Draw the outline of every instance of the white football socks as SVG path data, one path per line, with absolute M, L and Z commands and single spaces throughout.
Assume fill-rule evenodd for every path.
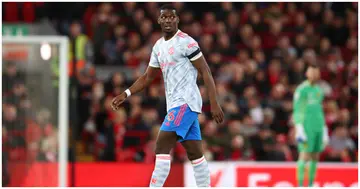
M 191 162 L 193 167 L 195 179 L 196 181 L 197 187 L 210 187 L 210 173 L 207 162 L 204 156 L 200 158 L 192 161 Z
M 150 187 L 163 187 L 164 184 L 169 174 L 170 170 L 171 156 L 168 154 L 157 154 L 156 157 L 155 167 L 150 181 Z

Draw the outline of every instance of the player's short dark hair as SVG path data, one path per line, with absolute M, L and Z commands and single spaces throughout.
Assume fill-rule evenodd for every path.
M 307 66 L 310 68 L 319 68 L 318 64 L 314 63 L 311 63 Z
M 168 4 L 165 4 L 160 7 L 160 11 L 163 10 L 171 10 L 176 11 L 175 7 L 171 4 L 170 3 L 166 3 Z

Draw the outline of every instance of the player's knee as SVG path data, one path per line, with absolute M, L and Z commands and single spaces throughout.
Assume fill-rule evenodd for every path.
M 168 144 L 170 143 L 161 142 L 157 142 L 155 149 L 155 153 L 158 154 L 170 154 L 171 148 L 172 150 L 172 145 Z
M 305 152 L 301 152 L 299 155 L 299 160 L 308 161 L 310 160 L 310 155 L 309 154 Z
M 200 152 L 202 151 L 193 151 L 189 150 L 188 152 L 187 150 L 187 154 L 188 158 L 190 161 L 198 159 L 202 157 L 204 155 Z
M 170 154 L 170 150 L 163 149 L 159 148 L 158 147 L 155 151 L 155 154 Z
M 171 150 L 174 146 L 176 144 L 177 138 L 176 133 L 172 132 L 160 132 L 158 138 L 156 142 L 155 153 L 158 154 L 169 154 Z
M 155 149 L 155 154 L 170 154 L 171 148 L 166 146 L 157 145 Z
M 319 159 L 320 156 L 319 153 L 313 153 L 312 155 L 311 153 L 310 159 L 314 161 L 320 160 Z

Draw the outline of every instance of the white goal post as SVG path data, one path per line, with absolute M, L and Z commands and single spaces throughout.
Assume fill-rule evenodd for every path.
M 68 126 L 69 122 L 68 113 L 68 108 L 69 98 L 68 91 L 69 87 L 68 68 L 68 38 L 63 36 L 2 36 L 2 45 L 7 44 L 16 44 L 20 45 L 22 44 L 27 45 L 48 43 L 49 44 L 59 44 L 59 81 L 58 104 L 58 154 L 58 186 L 63 187 L 67 186 L 68 148 Z

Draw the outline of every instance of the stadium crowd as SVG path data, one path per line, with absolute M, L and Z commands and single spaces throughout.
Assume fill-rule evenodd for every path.
M 295 88 L 305 79 L 304 72 L 308 64 L 316 62 L 320 66 L 322 79 L 320 83 L 326 95 L 324 102 L 324 111 L 326 115 L 326 124 L 329 129 L 330 143 L 322 154 L 321 161 L 341 161 L 346 162 L 357 161 L 358 139 L 358 85 L 358 46 L 357 3 L 238 3 L 224 2 L 220 3 L 174 3 L 180 18 L 180 29 L 197 40 L 214 76 L 220 101 L 226 117 L 225 122 L 219 125 L 211 120 L 209 104 L 206 89 L 199 77 L 199 86 L 203 99 L 203 112 L 199 117 L 204 140 L 204 147 L 206 159 L 217 161 L 222 160 L 293 161 L 297 160 L 297 153 L 292 120 L 292 99 Z M 109 65 L 132 69 L 131 74 L 120 72 L 112 73 L 107 80 L 99 80 L 94 74 L 84 71 L 78 74 L 78 96 L 79 127 L 81 135 L 79 139 L 85 148 L 85 153 L 93 154 L 97 161 L 131 161 L 152 163 L 155 157 L 154 148 L 157 133 L 166 113 L 165 94 L 161 76 L 144 92 L 130 97 L 119 111 L 113 112 L 109 105 L 113 97 L 128 88 L 144 71 L 148 63 L 152 46 L 161 35 L 157 21 L 159 3 L 141 3 L 128 2 L 116 3 L 86 4 L 86 8 L 80 9 L 79 20 L 74 22 L 61 18 L 56 23 L 59 31 L 70 35 L 71 28 L 80 26 L 92 42 L 93 56 L 91 63 L 95 68 Z M 26 100 L 16 96 L 25 88 L 19 83 L 15 83 L 2 93 L 19 98 L 19 105 L 8 103 L 3 112 L 3 141 L 11 121 L 21 119 L 21 108 L 28 105 Z M 179 143 L 173 151 L 173 160 L 179 162 L 186 161 L 186 153 Z M 47 130 L 46 111 L 35 121 Z M 21 123 L 13 126 L 23 130 L 32 125 Z M 12 71 L 5 68 L 3 82 L 11 82 L 12 79 L 5 80 L 5 75 Z M 53 157 L 45 154 L 44 159 Z M 36 147 L 28 145 L 28 149 Z
M 26 80 L 24 73 L 20 73 L 13 62 L 7 62 L 4 67 L 4 72 L 2 77 L 3 81 L 2 106 L 3 111 L 2 128 L 3 151 L 10 160 L 23 161 L 33 161 L 37 160 L 44 161 L 56 161 L 57 157 L 57 133 L 50 110 L 45 108 L 41 109 L 36 109 L 33 105 L 31 98 L 29 96 Z

